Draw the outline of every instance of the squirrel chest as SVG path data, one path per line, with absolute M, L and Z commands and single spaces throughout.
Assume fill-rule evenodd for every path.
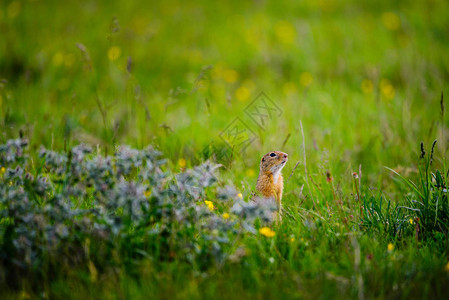
M 260 165 L 260 171 L 259 176 L 257 182 L 256 189 L 261 193 L 263 197 L 269 198 L 273 198 L 280 204 L 282 198 L 283 188 L 283 177 L 281 173 L 282 168 L 283 168 L 288 160 L 288 156 L 286 153 L 278 151 L 273 151 L 263 156 Z

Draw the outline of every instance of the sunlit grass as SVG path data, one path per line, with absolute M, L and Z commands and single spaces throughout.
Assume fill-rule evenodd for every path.
M 284 217 L 282 223 L 268 226 L 261 224 L 253 234 L 233 242 L 228 263 L 205 270 L 204 266 L 183 264 L 173 253 L 166 253 L 172 261 L 159 264 L 150 258 L 124 267 L 132 257 L 116 257 L 120 267 L 89 264 L 45 285 L 57 298 L 106 297 L 129 298 L 173 294 L 180 298 L 213 298 L 218 296 L 233 298 L 288 298 L 296 296 L 308 298 L 357 298 L 363 290 L 365 298 L 439 297 L 447 290 L 448 251 L 447 230 L 439 231 L 436 222 L 444 210 L 436 200 L 445 195 L 442 189 L 436 194 L 424 184 L 435 182 L 438 175 L 447 181 L 446 159 L 448 119 L 440 100 L 449 79 L 448 1 L 439 0 L 427 2 L 357 1 L 196 2 L 162 1 L 144 3 L 133 1 L 33 1 L 13 0 L 0 4 L 0 144 L 22 135 L 30 141 L 30 154 L 34 164 L 41 144 L 51 150 L 66 151 L 81 143 L 91 144 L 100 155 L 112 155 L 119 144 L 128 144 L 141 149 L 152 143 L 168 158 L 168 166 L 175 172 L 183 172 L 209 158 L 222 164 L 220 180 L 237 186 L 239 199 L 249 201 L 256 182 L 261 156 L 269 151 L 281 150 L 289 154 L 289 161 L 284 170 Z M 255 137 L 244 152 L 239 152 L 220 137 L 237 117 Z M 247 109 L 262 91 L 278 106 L 280 113 L 267 117 L 263 126 L 254 121 Z M 214 198 L 205 197 L 198 205 L 226 221 L 236 217 L 224 211 Z M 424 174 L 419 144 L 430 145 L 436 138 L 435 158 Z M 433 217 L 426 220 L 412 210 L 396 210 L 397 205 L 418 208 L 423 199 L 431 199 L 425 215 Z M 36 290 L 31 285 L 17 288 L 20 297 L 26 298 Z M 308 178 L 305 174 L 303 150 L 307 153 Z M 145 198 L 151 198 L 155 191 L 149 188 L 144 191 Z M 299 121 L 304 127 L 304 150 Z M 0 165 L 0 179 L 8 171 Z M 429 233 L 432 238 L 424 240 L 421 235 Z

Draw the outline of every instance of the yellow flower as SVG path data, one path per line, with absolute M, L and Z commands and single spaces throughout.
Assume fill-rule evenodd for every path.
M 390 100 L 394 98 L 395 94 L 395 90 L 390 81 L 386 79 L 382 79 L 380 83 L 380 87 L 382 95 L 386 98 L 384 99 Z
M 410 225 L 411 224 L 413 224 L 413 219 L 411 217 L 409 220 Z
M 58 52 L 55 54 L 54 55 L 52 59 L 53 65 L 58 66 L 60 66 L 64 61 L 64 54 L 62 52 Z
M 271 230 L 271 229 L 267 227 L 264 227 L 259 229 L 259 233 L 267 237 L 273 237 L 275 236 L 275 232 Z
M 238 77 L 238 72 L 232 69 L 227 69 L 223 71 L 223 77 L 225 81 L 229 83 L 233 83 L 237 81 Z
M 387 247 L 387 250 L 390 252 L 394 250 L 394 245 L 391 243 L 389 243 Z
M 292 243 L 296 240 L 295 239 L 294 237 L 291 237 L 290 240 Z
M 223 75 L 225 68 L 225 64 L 223 62 L 219 62 L 215 64 L 214 67 L 211 72 L 211 75 L 213 79 L 219 79 L 223 77 Z
M 178 165 L 182 168 L 184 168 L 186 165 L 186 160 L 183 158 L 182 158 L 178 160 Z
M 18 1 L 13 1 L 7 8 L 7 13 L 9 18 L 12 19 L 18 16 L 21 10 L 21 3 Z
M 144 192 L 144 196 L 148 198 L 148 196 L 149 198 L 151 194 L 151 190 L 147 190 Z
M 385 27 L 390 30 L 395 30 L 399 29 L 400 25 L 400 19 L 398 15 L 392 12 L 384 12 L 382 16 L 382 20 Z
M 295 41 L 296 35 L 296 31 L 292 24 L 286 21 L 282 21 L 278 23 L 277 23 L 275 27 L 275 30 L 277 38 L 283 43 L 287 44 L 291 44 Z
M 4 174 L 6 172 L 6 168 L 5 167 L 1 167 L 0 172 L 2 174 Z
M 206 201 L 204 201 L 210 211 L 213 211 L 214 210 L 214 206 L 212 201 L 204 200 Z
M 222 217 L 225 219 L 227 219 L 231 216 L 227 213 L 223 213 Z
M 237 196 L 238 198 L 242 199 L 243 198 L 242 193 L 238 193 Z
M 296 85 L 292 82 L 286 82 L 283 86 L 283 90 L 284 94 L 289 95 L 295 94 L 297 93 L 297 89 Z
M 448 273 L 449 271 L 449 262 L 448 262 L 445 267 L 445 269 Z
M 121 49 L 120 48 L 116 46 L 112 46 L 108 51 L 108 56 L 109 60 L 113 61 L 119 58 L 121 53 Z
M 373 92 L 373 85 L 372 81 L 368 79 L 365 79 L 362 81 L 361 88 L 364 94 L 369 94 Z
M 248 88 L 244 86 L 241 86 L 236 90 L 235 95 L 237 99 L 237 100 L 241 101 L 245 101 L 249 99 L 250 95 L 250 92 Z
M 253 177 L 255 175 L 255 171 L 254 170 L 250 168 L 250 170 L 249 168 L 246 172 L 246 176 L 249 177 Z
M 312 75 L 308 72 L 304 72 L 300 74 L 300 83 L 303 87 L 307 87 L 310 86 L 313 81 L 313 79 Z

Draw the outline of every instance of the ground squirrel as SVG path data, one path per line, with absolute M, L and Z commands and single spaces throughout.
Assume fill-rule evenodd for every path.
M 282 168 L 283 168 L 288 160 L 288 154 L 280 151 L 273 151 L 268 153 L 263 156 L 260 165 L 260 171 L 256 187 L 257 191 L 266 199 L 275 199 L 280 212 L 281 206 L 281 202 L 283 190 L 283 177 L 281 173 Z

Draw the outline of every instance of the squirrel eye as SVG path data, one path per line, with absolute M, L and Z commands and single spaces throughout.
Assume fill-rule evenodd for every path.
M 277 155 L 273 152 L 271 153 L 270 154 L 271 157 L 275 157 Z

